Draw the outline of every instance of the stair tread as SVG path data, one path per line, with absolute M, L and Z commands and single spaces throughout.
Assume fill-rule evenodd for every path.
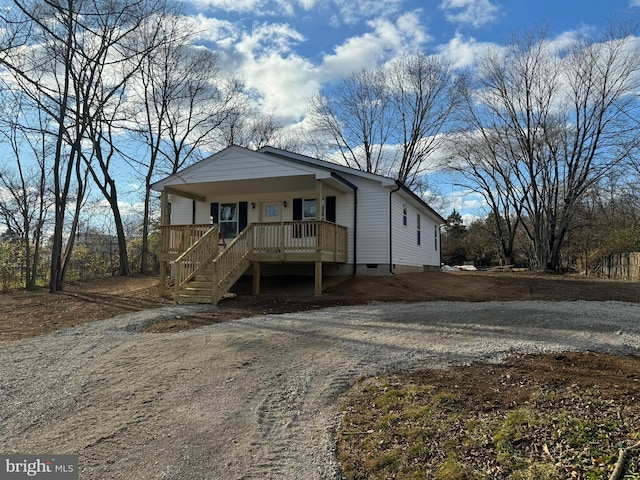
M 249 256 L 249 251 L 236 257 L 236 253 L 233 253 L 231 259 L 235 264 L 227 273 L 222 280 L 214 281 L 216 269 L 214 265 L 214 261 L 210 261 L 207 265 L 202 266 L 189 282 L 179 288 L 175 297 L 177 303 L 217 303 L 245 272 L 251 263 Z

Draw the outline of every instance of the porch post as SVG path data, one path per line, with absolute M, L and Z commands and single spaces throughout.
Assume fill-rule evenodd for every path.
M 259 295 L 260 287 L 260 272 L 261 268 L 260 262 L 255 261 L 253 262 L 252 285 L 252 294 L 255 296 Z
M 168 193 L 164 188 L 161 193 L 161 214 L 160 218 L 161 232 L 161 247 L 160 268 L 159 295 L 164 296 L 166 289 L 166 281 L 168 266 L 169 243 L 169 239 L 166 233 L 166 229 L 161 228 L 169 224 L 168 199 Z
M 315 238 L 316 253 L 320 256 L 322 252 L 324 247 L 323 243 L 323 233 L 321 230 L 323 226 L 320 222 L 323 220 L 322 215 L 322 207 L 323 185 L 321 180 L 317 180 L 316 185 L 316 213 L 315 217 L 316 223 L 315 232 L 316 240 Z M 317 283 L 318 281 L 316 277 L 316 294 L 319 296 Z M 321 288 L 321 272 L 320 274 L 320 290 Z M 320 263 L 320 272 L 323 266 Z M 316 272 L 318 268 L 316 263 Z
M 319 297 L 322 293 L 322 261 L 316 261 L 315 264 L 315 295 Z
M 315 220 L 318 221 L 322 220 L 322 203 L 323 189 L 323 185 L 321 180 L 316 180 L 316 213 Z

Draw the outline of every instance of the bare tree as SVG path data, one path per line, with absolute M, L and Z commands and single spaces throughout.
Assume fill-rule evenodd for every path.
M 34 289 L 36 285 L 43 231 L 50 202 L 46 189 L 46 161 L 49 157 L 51 139 L 47 134 L 46 119 L 42 112 L 35 110 L 32 115 L 24 115 L 27 99 L 18 91 L 6 90 L 2 100 L 3 107 L 0 111 L 0 134 L 13 155 L 14 169 L 8 170 L 9 160 L 4 164 L 7 171 L 0 171 L 0 185 L 7 191 L 13 208 L 0 198 L 0 210 L 10 230 L 18 235 L 24 250 L 25 268 L 25 289 Z
M 144 206 L 140 272 L 147 272 L 149 255 L 148 242 L 150 218 L 151 184 L 160 175 L 174 174 L 186 164 L 196 161 L 202 152 L 213 150 L 221 138 L 223 126 L 239 107 L 243 85 L 236 80 L 222 75 L 217 55 L 209 50 L 192 46 L 192 27 L 186 22 L 170 16 L 158 25 L 167 41 L 145 58 L 137 78 L 135 110 L 132 116 L 135 120 L 135 125 L 128 127 L 143 140 L 148 152 L 144 162 L 137 162 L 136 167 L 144 175 Z
M 257 150 L 267 145 L 285 150 L 300 152 L 303 148 L 304 142 L 300 137 L 288 132 L 286 122 L 271 115 L 261 114 L 256 108 L 252 108 L 247 104 L 234 110 L 222 127 L 223 146 L 235 145 Z
M 562 248 L 580 200 L 591 187 L 620 165 L 637 143 L 638 131 L 636 122 L 638 103 L 636 93 L 640 84 L 640 57 L 629 30 L 611 31 L 599 41 L 583 37 L 568 47 L 560 48 L 549 40 L 544 29 L 518 36 L 505 50 L 493 50 L 480 61 L 476 94 L 469 97 L 469 132 L 466 142 L 473 145 L 474 156 L 465 159 L 466 184 L 498 199 L 490 205 L 499 207 L 502 219 L 508 217 L 507 208 L 517 215 L 533 246 L 538 267 L 554 270 L 560 270 Z
M 89 155 L 83 154 L 83 158 L 88 172 L 110 206 L 116 231 L 119 264 L 117 274 L 121 276 L 126 276 L 130 274 L 127 247 L 127 242 L 123 220 L 120 210 L 117 184 L 113 174 L 113 164 L 118 160 L 118 154 L 114 132 L 116 125 L 114 117 L 118 111 L 118 105 L 111 105 L 110 117 L 105 117 L 106 111 L 102 111 L 102 116 L 94 117 L 94 121 L 89 124 L 88 135 L 94 145 Z M 75 227 L 72 231 L 76 231 Z
M 495 234 L 495 243 L 499 245 L 498 252 L 502 262 L 508 265 L 514 263 L 514 248 L 518 227 L 521 219 L 520 215 L 523 207 L 521 191 L 516 185 L 510 163 L 501 160 L 504 156 L 501 151 L 499 138 L 492 138 L 494 132 L 484 129 L 482 125 L 477 125 L 478 131 L 477 135 L 458 135 L 451 137 L 448 147 L 454 158 L 449 167 L 458 174 L 456 184 L 481 195 L 491 212 L 487 221 L 493 222 L 492 230 Z
M 338 154 L 342 161 L 353 168 L 395 177 L 409 187 L 418 187 L 434 153 L 442 144 L 453 114 L 460 102 L 460 96 L 457 92 L 465 78 L 456 76 L 446 62 L 441 58 L 418 53 L 400 57 L 386 66 L 376 69 L 364 69 L 344 79 L 334 91 L 328 91 L 313 98 L 310 105 L 310 118 L 317 134 L 328 141 L 329 158 Z
M 394 120 L 387 82 L 383 70 L 363 69 L 342 80 L 333 92 L 327 92 L 323 95 L 316 95 L 310 101 L 310 118 L 316 132 L 327 140 L 330 156 L 338 155 L 344 163 L 352 168 L 372 173 L 385 174 L 390 171 L 394 153 L 387 150 L 388 142 L 393 138 Z
M 65 12 L 63 5 L 50 4 L 39 2 L 25 2 L 15 1 L 15 8 L 1 12 L 2 19 L 15 40 L 11 47 L 2 52 L 1 62 L 12 75 L 14 83 L 51 117 L 54 137 L 56 140 L 51 169 L 53 180 L 54 210 L 54 227 L 49 290 L 53 292 L 61 288 L 61 276 L 64 220 L 67 200 L 71 186 L 73 169 L 76 161 L 80 140 L 73 137 L 80 125 L 70 125 L 67 118 L 72 100 L 72 94 L 70 70 L 72 66 L 73 49 L 77 26 L 76 22 L 78 14 L 70 10 Z M 68 142 L 69 148 L 65 150 L 65 142 Z
M 461 103 L 462 97 L 462 89 L 466 81 L 465 76 L 456 76 L 449 65 L 441 57 L 429 56 L 422 53 L 411 55 L 404 55 L 393 61 L 387 70 L 391 102 L 394 113 L 394 143 L 400 146 L 399 159 L 393 167 L 395 177 L 409 187 L 415 185 L 426 170 L 432 167 L 430 160 L 433 154 L 442 147 L 452 115 Z
M 162 39 L 142 44 L 132 41 L 135 32 L 156 20 L 156 14 L 163 12 L 163 3 L 150 0 L 138 0 L 134 2 L 91 0 L 68 0 L 61 2 L 50 2 L 42 0 L 15 0 L 13 9 L 3 10 L 0 14 L 8 30 L 12 32 L 13 45 L 2 52 L 0 61 L 12 75 L 16 85 L 29 95 L 51 119 L 56 142 L 51 168 L 55 201 L 54 210 L 54 228 L 49 291 L 54 292 L 64 287 L 63 253 L 65 218 L 69 195 L 75 181 L 84 177 L 78 170 L 79 158 L 87 156 L 84 143 L 89 127 L 107 106 L 112 97 L 120 92 L 145 51 L 149 51 Z M 92 140 L 88 149 L 96 144 Z

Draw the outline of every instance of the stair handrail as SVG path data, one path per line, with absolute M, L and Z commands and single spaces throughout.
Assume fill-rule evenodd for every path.
M 176 293 L 179 293 L 180 289 L 188 282 L 214 258 L 219 254 L 219 247 L 218 243 L 219 237 L 219 226 L 215 223 L 205 234 L 179 256 L 175 259 L 176 270 L 175 283 L 176 289 Z
M 251 255 L 253 248 L 253 225 L 249 224 L 237 237 L 233 239 L 229 245 L 213 259 L 214 271 L 214 287 L 215 291 L 214 296 L 220 298 L 231 287 L 226 285 L 227 280 L 240 265 L 245 261 L 250 261 Z

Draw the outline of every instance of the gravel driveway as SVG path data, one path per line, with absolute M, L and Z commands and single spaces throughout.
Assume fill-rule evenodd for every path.
M 340 479 L 331 437 L 340 419 L 339 397 L 356 379 L 395 369 L 419 367 L 443 368 L 450 364 L 499 359 L 509 354 L 577 350 L 640 354 L 640 305 L 611 302 L 516 302 L 466 303 L 438 302 L 406 304 L 376 304 L 243 319 L 177 334 L 140 334 L 143 325 L 202 307 L 176 306 L 126 315 L 62 331 L 0 348 L 0 443 L 3 453 L 80 454 L 80 479 L 285 479 Z

